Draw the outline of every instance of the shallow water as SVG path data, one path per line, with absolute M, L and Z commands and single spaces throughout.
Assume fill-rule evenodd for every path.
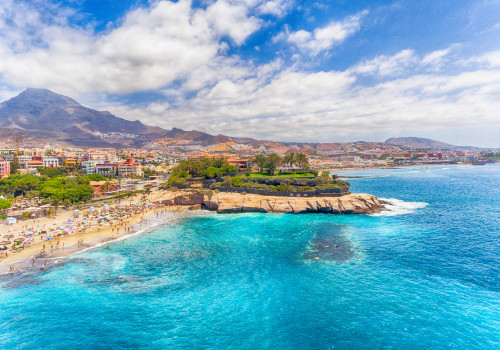
M 352 172 L 352 175 L 387 175 L 383 177 L 349 179 L 353 192 L 367 192 L 392 201 L 394 212 L 370 216 L 334 216 L 325 214 L 283 215 L 256 214 L 220 215 L 206 212 L 172 221 L 169 225 L 110 245 L 112 250 L 103 247 L 70 257 L 63 268 L 55 268 L 43 274 L 26 274 L 0 281 L 0 349 L 135 348 L 279 349 L 424 348 L 474 348 L 497 349 L 500 345 L 500 165 L 487 165 L 482 167 L 460 166 Z

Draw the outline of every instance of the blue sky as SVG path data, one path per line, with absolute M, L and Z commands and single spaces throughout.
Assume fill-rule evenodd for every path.
M 212 133 L 290 141 L 325 142 L 367 140 L 382 141 L 391 136 L 414 136 L 429 137 L 456 144 L 500 147 L 500 0 L 470 1 L 373 1 L 211 0 L 189 1 L 101 0 L 31 1 L 5 0 L 0 3 L 0 96 L 2 100 L 12 97 L 27 87 L 47 88 L 72 97 L 90 107 L 110 111 L 117 116 L 167 128 L 195 129 Z

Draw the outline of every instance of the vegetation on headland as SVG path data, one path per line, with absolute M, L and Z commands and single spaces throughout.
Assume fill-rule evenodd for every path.
M 288 176 L 261 176 L 255 177 L 243 175 L 235 176 L 225 176 L 222 181 L 213 183 L 210 188 L 214 190 L 219 188 L 230 187 L 242 188 L 258 190 L 266 190 L 274 192 L 279 191 L 304 191 L 327 190 L 340 190 L 343 185 L 348 186 L 349 184 L 341 180 L 337 180 L 335 176 L 331 176 L 326 172 L 321 176 L 312 177 Z
M 189 160 L 180 161 L 179 165 L 174 168 L 167 184 L 170 187 L 181 187 L 188 184 L 187 178 L 199 178 L 212 179 L 223 176 L 226 174 L 237 174 L 239 170 L 235 167 L 230 165 L 225 158 L 205 158 L 205 159 L 193 161 Z
M 301 153 L 297 154 L 291 153 L 288 154 L 283 157 L 281 157 L 275 153 L 272 153 L 267 156 L 260 154 L 256 155 L 253 160 L 252 163 L 256 165 L 259 169 L 259 173 L 266 173 L 270 175 L 274 175 L 277 168 L 281 165 L 293 169 L 296 164 L 300 169 L 305 170 L 309 170 L 309 161 L 306 155 Z
M 315 172 L 309 171 L 309 162 L 307 156 L 303 154 L 290 154 L 280 158 L 277 154 L 271 154 L 267 156 L 259 154 L 251 161 L 260 172 L 251 172 L 251 168 L 245 174 L 238 173 L 237 169 L 229 165 L 225 158 L 208 158 L 196 161 L 183 161 L 174 169 L 166 186 L 170 188 L 182 188 L 197 180 L 209 186 L 213 191 L 222 188 L 242 188 L 255 190 L 280 191 L 301 191 L 332 190 L 336 191 L 349 186 L 346 182 L 337 179 L 336 175 L 331 175 L 326 171 L 320 176 Z M 281 172 L 276 171 L 281 167 Z

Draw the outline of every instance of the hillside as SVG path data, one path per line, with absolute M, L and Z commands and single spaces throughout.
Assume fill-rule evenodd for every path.
M 16 145 L 16 141 L 19 141 L 19 146 L 23 147 L 40 146 L 44 145 L 44 141 L 30 135 L 20 130 L 11 129 L 7 128 L 0 127 L 0 147 L 12 147 Z
M 445 149 L 452 150 L 461 149 L 464 147 L 457 146 L 434 140 L 426 138 L 412 137 L 398 137 L 396 138 L 390 138 L 385 141 L 386 144 L 391 144 L 416 148 L 426 148 Z
M 222 135 L 210 135 L 210 134 L 194 130 L 190 131 L 186 131 L 177 128 L 173 128 L 161 137 L 163 138 L 175 140 L 187 140 L 198 143 L 205 146 L 228 142 L 232 140 L 230 137 Z
M 17 96 L 0 104 L 0 127 L 19 130 L 35 137 L 81 144 L 90 143 L 94 145 L 111 143 L 106 138 L 109 134 L 116 133 L 129 134 L 121 137 L 132 140 L 136 143 L 161 136 L 167 131 L 160 128 L 145 125 L 138 121 L 130 121 L 115 116 L 108 112 L 104 112 L 85 107 L 70 98 L 45 89 L 38 89 L 28 88 Z

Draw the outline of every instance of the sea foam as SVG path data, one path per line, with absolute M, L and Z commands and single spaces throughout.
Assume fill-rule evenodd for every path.
M 413 213 L 418 209 L 426 207 L 429 204 L 425 202 L 408 202 L 393 198 L 378 198 L 385 203 L 385 210 L 377 213 L 372 214 L 372 216 L 392 216 L 409 214 Z

